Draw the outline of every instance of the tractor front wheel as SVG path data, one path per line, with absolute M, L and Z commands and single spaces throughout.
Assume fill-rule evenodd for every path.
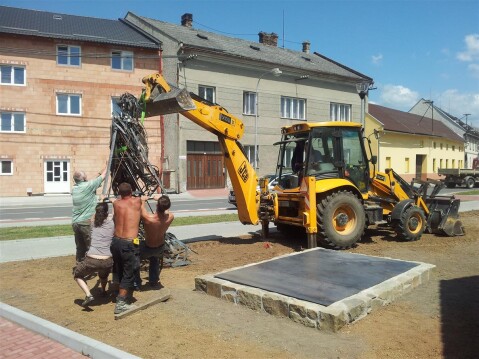
M 425 229 L 426 225 L 426 219 L 423 210 L 416 206 L 412 206 L 405 210 L 401 217 L 397 222 L 394 229 L 397 235 L 401 240 L 408 241 L 415 241 L 420 239 Z
M 317 212 L 318 226 L 320 239 L 330 246 L 336 249 L 346 249 L 352 247 L 362 236 L 365 229 L 365 211 L 363 206 L 359 199 L 352 193 L 347 191 L 341 191 L 327 196 L 321 200 L 318 198 Z

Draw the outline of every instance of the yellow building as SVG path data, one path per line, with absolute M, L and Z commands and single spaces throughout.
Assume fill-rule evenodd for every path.
M 462 168 L 464 157 L 464 140 L 441 122 L 433 119 L 372 104 L 369 104 L 366 126 L 366 136 L 376 128 L 379 132 L 379 139 L 373 143 L 375 153 L 378 157 L 377 169 L 383 171 L 387 168 L 392 168 L 407 181 L 416 178 L 424 179 L 428 178 L 439 179 L 437 172 L 438 168 Z

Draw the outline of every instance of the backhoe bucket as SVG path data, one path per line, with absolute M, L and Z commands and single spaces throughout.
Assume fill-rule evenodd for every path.
M 147 103 L 146 108 L 146 117 L 176 113 L 180 113 L 184 111 L 192 110 L 196 109 L 195 103 L 186 89 L 172 88 L 171 91 L 160 93 L 156 87 L 152 92 L 150 99 Z
M 460 200 L 453 197 L 438 197 L 427 198 L 426 202 L 430 211 L 430 216 L 428 220 L 429 225 L 429 229 L 431 233 L 439 234 L 452 237 L 453 236 L 460 236 L 465 234 L 464 228 L 461 221 L 458 219 L 459 215 L 458 213 L 460 204 Z

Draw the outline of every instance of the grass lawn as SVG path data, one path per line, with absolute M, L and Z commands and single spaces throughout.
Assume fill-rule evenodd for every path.
M 10 240 L 32 238 L 39 238 L 61 236 L 73 235 L 71 224 L 67 224 L 65 225 L 37 226 L 25 227 L 12 227 L 2 228 L 0 232 L 0 240 Z M 189 225 L 213 223 L 236 221 L 238 221 L 238 217 L 237 214 L 229 214 L 225 215 L 197 216 L 175 218 L 174 222 L 172 223 L 171 227 Z

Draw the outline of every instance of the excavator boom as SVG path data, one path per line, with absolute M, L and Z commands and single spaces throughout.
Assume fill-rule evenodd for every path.
M 175 113 L 179 113 L 213 134 L 217 135 L 225 160 L 226 167 L 236 195 L 239 220 L 244 224 L 257 224 L 259 220 L 258 216 L 259 202 L 259 194 L 257 190 L 258 178 L 253 168 L 249 162 L 239 141 L 244 133 L 244 126 L 241 120 L 230 114 L 223 107 L 209 102 L 193 94 L 188 93 L 185 89 L 180 89 L 166 82 L 163 76 L 157 73 L 143 78 L 143 82 L 146 86 L 141 98 L 145 111 L 146 117 Z

